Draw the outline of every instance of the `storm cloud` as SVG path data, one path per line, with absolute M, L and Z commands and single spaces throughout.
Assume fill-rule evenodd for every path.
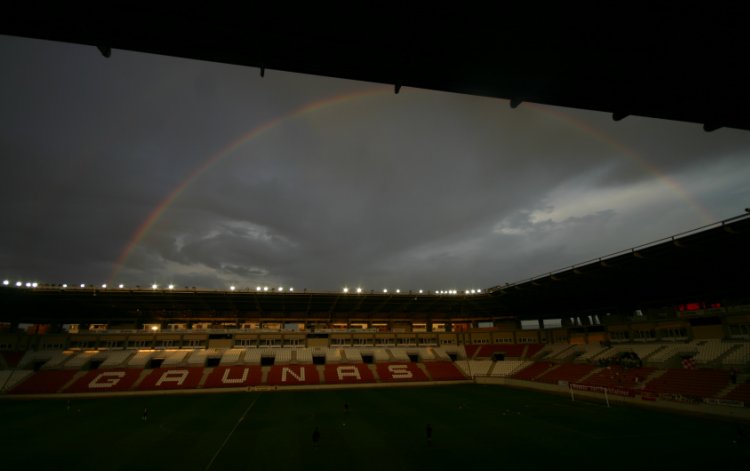
M 0 246 L 0 277 L 58 283 L 174 284 L 207 288 L 277 286 L 325 290 L 358 285 L 368 289 L 450 289 L 483 288 L 551 271 L 739 214 L 750 202 L 750 132 L 727 129 L 705 134 L 698 125 L 634 117 L 616 123 L 606 114 L 526 104 L 512 110 L 506 101 L 405 88 L 398 94 L 381 85 L 270 71 L 262 79 L 256 69 L 115 50 L 107 60 L 91 47 L 0 36 L 0 104 L 1 199 L 4 207 Z

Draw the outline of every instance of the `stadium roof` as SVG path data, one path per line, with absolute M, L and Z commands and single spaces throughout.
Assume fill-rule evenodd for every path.
M 480 294 L 459 293 L 454 295 L 403 293 L 327 293 L 232 291 L 204 291 L 189 289 L 64 288 L 60 286 L 44 286 L 37 288 L 4 287 L 0 289 L 0 310 L 6 317 L 2 321 L 53 323 L 92 322 L 124 323 L 206 321 L 285 321 L 308 322 L 390 321 L 431 322 L 472 320 L 537 319 L 608 313 L 627 314 L 636 309 L 669 309 L 685 303 L 738 304 L 750 302 L 750 250 L 750 213 L 729 220 L 510 285 L 495 287 Z
M 513 107 L 525 101 L 608 112 L 617 120 L 632 115 L 700 123 L 708 131 L 722 126 L 750 130 L 750 74 L 744 60 L 750 41 L 750 33 L 740 7 L 672 4 L 642 8 L 587 7 L 577 10 L 567 3 L 554 6 L 474 7 L 464 4 L 446 9 L 399 5 L 398 9 L 374 8 L 349 12 L 326 11 L 316 4 L 313 11 L 250 9 L 224 8 L 203 3 L 198 6 L 124 3 L 94 12 L 89 5 L 16 3 L 5 7 L 0 22 L 0 33 L 92 45 L 106 57 L 121 49 L 244 65 L 266 70 L 279 70 L 389 84 L 397 91 L 405 86 L 508 99 Z

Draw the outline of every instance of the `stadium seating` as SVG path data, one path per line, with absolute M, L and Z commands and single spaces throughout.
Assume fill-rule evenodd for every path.
M 465 347 L 466 357 L 469 358 L 474 358 L 474 357 L 477 353 L 478 352 L 481 345 L 473 344 L 466 344 Z
M 695 355 L 698 351 L 698 346 L 687 344 L 670 344 L 665 346 L 653 354 L 648 360 L 651 363 L 663 363 L 679 355 Z
M 162 367 L 156 368 L 141 381 L 135 388 L 139 390 L 158 390 L 181 389 L 196 389 L 201 379 L 204 368 L 200 367 L 175 367 L 167 368 Z
M 312 353 L 312 349 L 308 348 L 296 348 L 295 351 L 295 362 L 298 364 L 310 364 L 313 362 Z
M 452 362 L 440 361 L 434 362 L 426 362 L 424 364 L 429 374 L 433 381 L 446 381 L 465 380 L 466 378 L 456 366 Z
M 123 365 L 131 356 L 135 354 L 135 350 L 114 350 L 108 352 L 106 357 L 100 366 L 103 368 L 116 367 Z
M 41 370 L 30 376 L 25 380 L 21 382 L 9 392 L 12 394 L 49 394 L 59 392 L 63 386 L 67 384 L 78 372 L 75 370 Z
M 203 386 L 205 388 L 216 388 L 239 387 L 255 386 L 261 384 L 262 373 L 260 365 L 234 365 L 232 366 L 218 366 L 209 374 Z
M 139 367 L 141 368 L 145 367 L 152 357 L 156 352 L 152 350 L 139 350 L 128 360 L 127 365 L 130 367 Z
M 448 353 L 445 349 L 441 348 L 431 348 L 433 349 L 429 349 L 432 353 L 433 354 L 435 359 L 437 360 L 444 361 L 451 361 L 451 359 Z
M 15 368 L 23 357 L 26 352 L 20 351 L 2 351 L 0 354 L 5 362 L 8 368 Z
M 416 363 L 378 363 L 376 366 L 376 371 L 380 380 L 385 382 L 414 381 L 428 381 L 427 375 L 422 371 Z
M 329 348 L 325 350 L 325 359 L 326 363 L 337 363 L 343 361 L 342 354 L 342 350 L 337 348 Z
M 356 363 L 362 363 L 362 358 L 360 350 L 354 348 L 350 348 L 343 351 L 347 362 Z
M 692 358 L 699 364 L 707 364 L 717 359 L 731 349 L 735 347 L 736 344 L 732 343 L 725 343 L 718 339 L 714 340 L 703 340 L 690 342 L 698 348 L 698 353 Z
M 222 353 L 222 352 L 215 349 L 196 349 L 191 352 L 187 357 L 187 364 L 191 366 L 201 366 L 206 364 L 207 358 L 220 358 Z
M 292 359 L 292 349 L 277 349 L 275 356 L 275 364 L 289 364 Z
M 638 355 L 639 358 L 644 361 L 651 355 L 664 346 L 660 344 L 629 344 L 627 345 L 617 345 L 603 352 L 597 356 L 597 360 L 603 360 L 613 358 L 625 352 L 632 352 Z
M 454 363 L 467 377 L 484 376 L 488 375 L 489 371 L 493 364 L 493 362 L 488 360 L 459 360 Z
M 26 379 L 35 373 L 31 370 L 0 370 L 0 392 L 4 392 L 8 391 L 12 389 L 18 384 Z
M 526 344 L 526 350 L 524 354 L 523 353 L 523 358 L 533 358 L 544 346 L 544 344 L 539 344 L 536 343 L 532 344 Z
M 504 377 L 508 377 L 512 375 L 533 363 L 531 361 L 521 360 L 506 360 L 496 362 L 490 373 L 491 376 Z
M 542 344 L 465 344 L 466 355 L 468 359 L 481 359 L 490 358 L 496 353 L 503 353 L 504 356 L 514 358 L 531 357 L 544 347 Z
M 25 369 L 33 369 L 40 363 L 42 363 L 41 367 L 49 369 L 58 368 L 70 358 L 75 355 L 76 352 L 72 351 L 51 350 L 35 351 L 29 350 L 24 355 L 17 365 L 18 368 Z
M 63 391 L 66 393 L 105 392 L 124 391 L 129 390 L 139 377 L 143 370 L 131 368 L 125 369 L 92 370 L 87 372 L 83 377 L 79 378 L 71 385 Z
M 390 348 L 389 351 L 391 354 L 393 361 L 402 362 L 409 362 L 410 360 L 407 350 L 400 348 Z
M 743 343 L 737 348 L 722 359 L 721 363 L 725 365 L 744 365 L 750 363 L 750 343 Z
M 551 351 L 547 356 L 546 354 L 546 359 L 550 359 L 561 360 L 569 356 L 577 351 L 577 345 L 563 344 L 555 346 L 551 346 Z M 539 356 L 540 360 L 544 357 Z
M 325 364 L 324 379 L 326 384 L 349 383 L 366 383 L 375 381 L 373 374 L 366 364 L 361 363 L 357 364 Z
M 656 370 L 655 369 L 646 367 L 640 368 L 623 368 L 619 366 L 610 366 L 594 373 L 581 383 L 591 386 L 595 386 L 609 388 L 642 388 L 647 377 Z
M 314 385 L 320 383 L 320 378 L 317 370 L 315 366 L 311 364 L 299 364 L 295 365 L 273 365 L 268 372 L 267 384 L 272 386 L 295 385 Z
M 560 364 L 557 368 L 551 369 L 541 375 L 534 380 L 538 382 L 549 383 L 555 384 L 561 381 L 566 381 L 569 383 L 574 383 L 579 382 L 596 368 L 593 365 L 569 363 L 567 364 Z
M 575 359 L 578 361 L 588 361 L 592 360 L 607 351 L 609 347 L 605 347 L 598 344 L 588 344 L 584 345 L 578 345 L 575 350 L 582 353 Z
M 97 355 L 98 351 L 82 351 L 75 354 L 65 362 L 65 368 L 74 368 L 79 369 L 89 362 L 93 358 Z
M 245 349 L 241 348 L 232 348 L 223 352 L 222 357 L 221 355 L 220 365 L 232 365 L 240 362 L 243 354 L 245 353 Z
M 600 345 L 482 344 L 466 350 L 474 353 L 476 359 L 462 359 L 452 362 L 447 352 L 462 353 L 462 346 L 431 347 L 345 348 L 312 347 L 308 348 L 260 348 L 140 350 L 68 350 L 30 351 L 18 356 L 19 371 L 0 370 L 0 388 L 13 394 L 78 393 L 117 391 L 148 391 L 181 389 L 247 387 L 264 385 L 277 386 L 390 382 L 457 381 L 479 376 L 505 377 L 550 384 L 562 381 L 596 387 L 642 389 L 647 393 L 748 401 L 748 385 L 730 387 L 728 370 L 702 368 L 693 370 L 685 369 L 628 368 L 612 363 L 606 368 L 596 366 L 597 360 L 607 360 L 629 351 L 636 352 L 640 358 L 670 358 L 689 350 L 705 361 L 721 360 L 723 364 L 739 365 L 750 352 L 748 343 L 704 341 L 680 344 L 619 344 L 614 347 L 604 347 Z M 488 358 L 495 352 L 544 357 L 567 356 L 574 348 L 592 360 L 586 363 L 531 362 L 520 358 L 494 362 Z M 325 356 L 326 364 L 313 365 L 313 356 Z M 206 368 L 208 358 L 220 359 L 219 366 Z M 272 366 L 260 366 L 262 358 L 274 357 Z M 157 369 L 147 369 L 151 360 L 163 360 Z M 375 360 L 373 365 L 364 364 L 363 353 Z M 411 361 L 416 355 L 421 363 Z M 99 369 L 86 370 L 97 364 Z M 40 369 L 35 374 L 30 368 Z
M 707 398 L 716 397 L 719 392 L 730 384 L 728 372 L 724 370 L 716 369 L 703 368 L 699 369 L 668 369 L 666 373 L 659 377 L 647 382 L 644 389 L 655 393 L 676 394 L 701 398 Z
M 375 349 L 374 352 L 374 358 L 375 362 L 386 362 L 390 361 L 390 356 L 389 352 L 385 349 Z
M 259 349 L 247 349 L 245 353 L 244 359 L 244 363 L 256 365 L 260 365 L 261 361 L 262 351 Z
M 160 352 L 156 353 L 153 358 L 163 358 L 162 366 L 174 366 L 178 365 L 183 362 L 188 355 L 189 354 L 195 351 L 189 350 L 167 350 Z
M 531 381 L 542 374 L 550 369 L 556 365 L 551 362 L 542 361 L 533 363 L 520 370 L 512 375 L 512 378 L 522 380 Z

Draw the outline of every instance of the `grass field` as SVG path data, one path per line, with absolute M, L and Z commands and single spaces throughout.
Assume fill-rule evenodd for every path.
M 537 469 L 547 467 L 567 469 L 649 469 L 658 465 L 676 469 L 743 468 L 750 460 L 747 425 L 618 405 L 609 408 L 598 402 L 571 401 L 568 397 L 493 386 L 457 385 L 433 387 L 332 390 L 77 399 L 67 400 L 0 400 L 0 445 L 2 469 L 128 469 L 229 470 L 252 469 L 342 469 L 353 470 L 464 469 L 471 467 L 494 469 Z M 322 434 L 318 446 L 313 446 L 312 433 L 316 425 Z M 425 427 L 428 422 L 434 431 L 431 447 L 427 442 Z M 148 407 L 148 420 L 142 421 L 143 408 Z

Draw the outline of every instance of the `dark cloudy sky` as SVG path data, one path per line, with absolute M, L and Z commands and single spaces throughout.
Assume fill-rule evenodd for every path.
M 108 60 L 92 47 L 0 36 L 0 199 L 3 209 L 0 237 L 0 278 L 51 283 L 170 284 L 208 288 L 279 286 L 333 291 L 346 286 L 369 289 L 451 289 L 484 288 L 548 272 L 742 213 L 750 203 L 750 132 L 727 129 L 705 134 L 699 125 L 632 117 L 616 123 L 606 114 L 528 104 L 512 110 L 507 101 L 405 88 L 398 94 L 381 85 L 270 71 L 262 79 L 256 69 L 115 50 Z

